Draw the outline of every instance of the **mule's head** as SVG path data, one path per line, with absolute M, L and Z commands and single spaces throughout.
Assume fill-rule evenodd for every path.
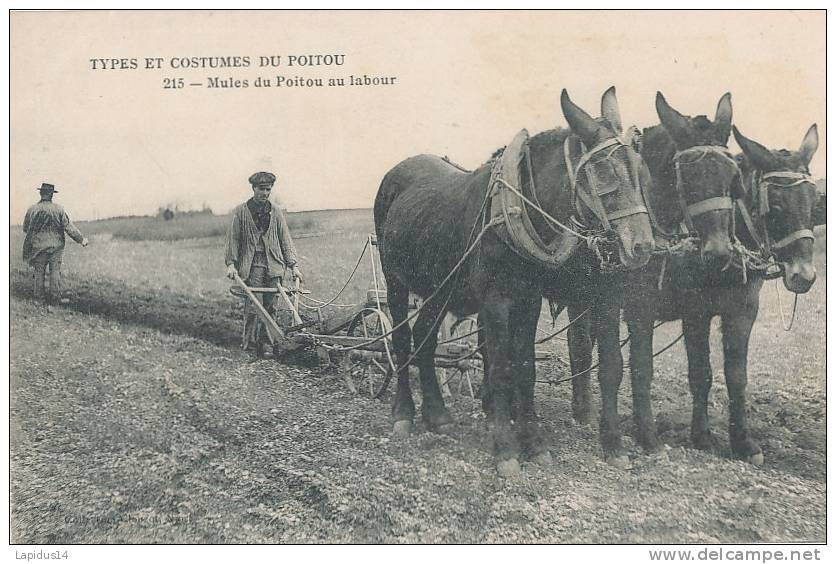
M 661 123 L 673 140 L 677 150 L 674 159 L 676 170 L 676 186 L 686 225 L 699 235 L 701 255 L 708 259 L 727 259 L 731 251 L 730 235 L 732 212 L 732 197 L 742 197 L 741 176 L 736 163 L 728 152 L 727 144 L 731 129 L 732 117 L 731 95 L 727 93 L 720 98 L 713 122 L 703 115 L 692 117 L 683 115 L 669 105 L 661 92 L 656 93 L 656 107 Z
M 625 142 L 620 137 L 624 134 L 614 86 L 602 95 L 600 118 L 593 118 L 572 102 L 566 90 L 562 90 L 561 101 L 562 111 L 572 131 L 583 142 L 584 152 L 576 167 L 575 189 L 580 203 L 581 220 L 586 224 L 607 230 L 612 229 L 618 242 L 620 263 L 629 268 L 637 268 L 645 265 L 649 260 L 654 247 L 654 239 L 641 187 L 642 171 L 645 165 L 634 144 L 629 139 Z
M 798 151 L 779 150 L 771 151 L 760 144 L 747 138 L 734 127 L 734 135 L 749 164 L 759 172 L 760 181 L 753 196 L 758 214 L 765 223 L 769 246 L 782 267 L 784 284 L 787 289 L 796 293 L 806 293 L 816 280 L 816 270 L 813 263 L 814 238 L 812 213 L 817 199 L 816 188 L 809 172 L 809 164 L 818 146 L 817 126 L 814 124 L 809 128 Z

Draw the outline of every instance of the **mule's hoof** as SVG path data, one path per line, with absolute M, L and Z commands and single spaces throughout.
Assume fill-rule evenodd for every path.
M 411 434 L 412 426 L 412 422 L 407 420 L 401 420 L 395 422 L 393 426 L 393 435 L 396 437 L 403 438 L 407 437 Z
M 553 461 L 552 456 L 549 451 L 545 451 L 538 454 L 532 458 L 532 462 L 540 466 L 548 467 L 552 465 Z
M 515 458 L 504 460 L 502 460 L 497 463 L 497 470 L 500 476 L 504 478 L 508 478 L 518 476 L 521 472 L 519 461 Z
M 630 468 L 631 466 L 629 458 L 627 455 L 612 455 L 606 458 L 606 462 L 610 465 L 620 470 L 625 470 Z
M 764 463 L 764 456 L 762 452 L 759 452 L 747 458 L 747 462 L 755 466 L 762 466 Z

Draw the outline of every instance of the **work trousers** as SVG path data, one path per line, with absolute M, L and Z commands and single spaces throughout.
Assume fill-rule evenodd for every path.
M 63 253 L 63 248 L 55 251 L 43 251 L 33 258 L 30 263 L 34 268 L 34 295 L 36 299 L 46 299 L 50 302 L 61 297 L 61 272 Z M 47 276 L 49 277 L 48 290 L 47 289 Z

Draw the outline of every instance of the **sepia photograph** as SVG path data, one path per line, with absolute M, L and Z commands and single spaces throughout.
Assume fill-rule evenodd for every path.
M 589 549 L 622 545 L 640 560 L 819 560 L 827 539 L 826 318 L 826 10 L 101 10 L 9 11 L 9 542 L 18 559 L 66 559 L 85 545 L 567 545 Z

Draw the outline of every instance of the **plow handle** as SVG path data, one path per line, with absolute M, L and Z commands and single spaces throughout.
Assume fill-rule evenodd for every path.
M 277 285 L 279 292 L 287 305 L 290 309 L 292 313 L 295 325 L 302 325 L 303 321 L 298 313 L 297 309 L 294 304 L 289 298 L 286 292 L 281 283 Z
M 285 339 L 285 335 L 272 316 L 267 311 L 257 297 L 244 282 L 237 273 L 233 273 L 235 282 L 239 285 L 256 308 L 258 315 L 265 324 L 272 343 Z

